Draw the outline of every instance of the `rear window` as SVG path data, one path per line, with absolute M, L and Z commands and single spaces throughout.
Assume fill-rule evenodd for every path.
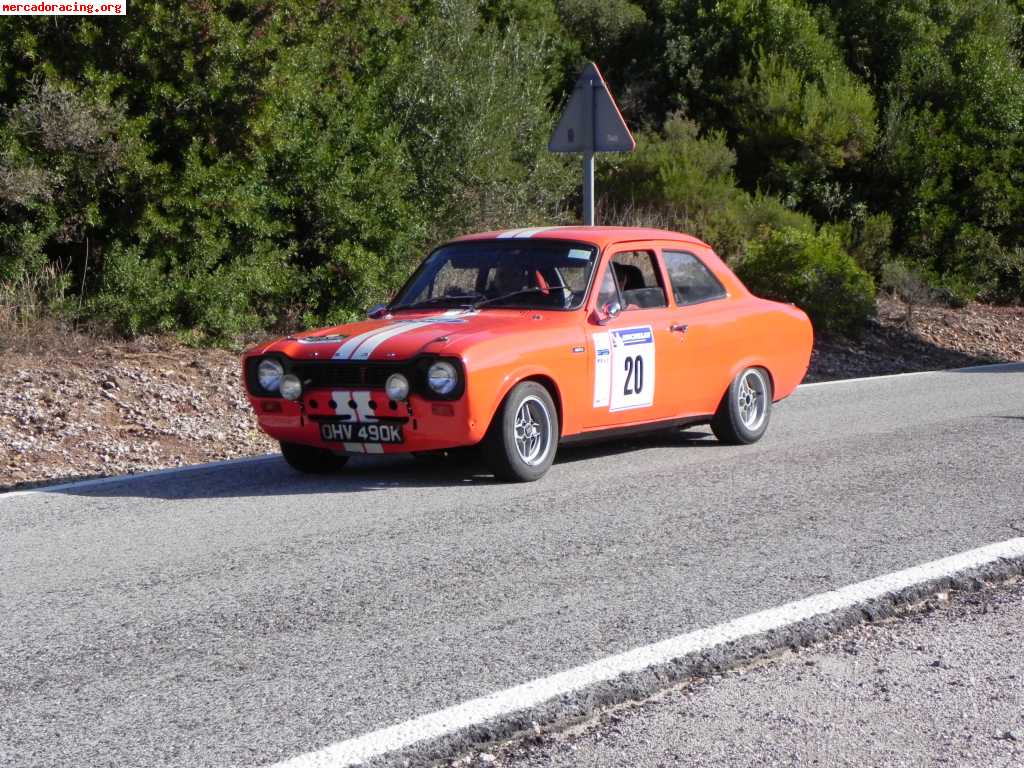
M 663 251 L 663 257 L 677 306 L 694 304 L 725 297 L 726 292 L 723 286 L 714 275 L 693 253 L 674 251 Z

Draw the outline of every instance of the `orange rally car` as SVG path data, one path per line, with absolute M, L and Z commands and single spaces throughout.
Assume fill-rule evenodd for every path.
M 705 422 L 722 443 L 753 443 L 768 427 L 772 403 L 792 393 L 807 371 L 814 334 L 807 316 L 799 308 L 754 297 L 705 243 L 686 235 L 653 229 L 572 226 L 485 233 L 460 238 L 433 250 L 390 303 L 371 309 L 368 320 L 294 335 L 247 350 L 243 362 L 244 382 L 261 428 L 281 445 L 283 456 L 292 467 L 303 472 L 325 472 L 340 468 L 351 454 L 418 453 L 478 445 L 497 477 L 520 481 L 539 479 L 551 466 L 558 444 Z

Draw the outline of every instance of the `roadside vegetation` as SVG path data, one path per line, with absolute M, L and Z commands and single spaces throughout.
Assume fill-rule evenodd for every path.
M 1019 303 L 1024 299 L 1024 35 L 1021 0 L 452 0 L 169 2 L 136 0 L 121 18 L 3 17 L 0 21 L 0 334 L 13 335 L 43 317 L 126 336 L 172 332 L 188 343 L 218 343 L 268 331 L 349 319 L 390 294 L 431 245 L 465 230 L 577 221 L 578 163 L 546 152 L 547 137 L 583 61 L 598 61 L 638 138 L 638 152 L 599 161 L 602 223 L 653 224 L 688 231 L 708 240 L 757 291 L 805 306 L 819 329 L 856 337 L 873 311 L 876 287 L 896 292 L 911 307 L 921 301 Z

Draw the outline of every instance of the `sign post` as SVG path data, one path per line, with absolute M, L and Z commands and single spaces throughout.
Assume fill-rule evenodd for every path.
M 582 153 L 583 175 L 582 192 L 584 225 L 594 225 L 594 154 L 598 152 L 627 152 L 635 150 L 636 144 L 596 64 L 592 62 L 586 66 L 576 82 L 573 92 L 549 141 L 549 151 L 559 153 Z

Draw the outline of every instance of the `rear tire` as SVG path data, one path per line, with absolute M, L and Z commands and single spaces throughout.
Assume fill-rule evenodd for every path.
M 306 474 L 328 474 L 340 470 L 348 461 L 349 456 L 334 453 L 328 450 L 305 445 L 281 442 L 280 447 L 283 458 L 296 471 Z
M 484 453 L 487 463 L 498 479 L 516 482 L 529 482 L 539 479 L 547 472 L 554 460 L 560 431 L 556 407 L 548 390 L 538 382 L 526 381 L 515 386 L 508 395 L 496 414 L 483 444 Z
M 773 391 L 770 376 L 764 368 L 751 367 L 743 370 L 735 377 L 723 398 L 711 423 L 711 429 L 720 443 L 732 445 L 751 444 L 760 439 L 766 430 L 770 420 Z

